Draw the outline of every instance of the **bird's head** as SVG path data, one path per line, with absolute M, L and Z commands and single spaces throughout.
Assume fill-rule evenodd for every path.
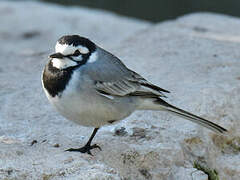
M 56 68 L 59 69 L 66 69 L 66 68 L 78 66 L 83 65 L 88 62 L 89 63 L 95 62 L 97 58 L 96 46 L 93 42 L 86 38 L 82 37 L 78 35 L 65 35 L 67 36 L 62 36 L 57 42 L 55 48 L 55 53 L 50 55 L 49 58 L 51 58 L 52 65 Z

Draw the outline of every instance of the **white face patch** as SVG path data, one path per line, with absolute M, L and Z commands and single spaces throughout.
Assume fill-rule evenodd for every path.
M 57 42 L 55 47 L 55 51 L 56 53 L 60 53 L 64 55 L 69 55 L 73 54 L 76 50 L 79 50 L 81 54 L 85 54 L 89 53 L 89 49 L 86 47 L 80 45 L 76 46 L 64 44 L 59 44 L 61 43 Z
M 67 68 L 72 66 L 76 66 L 78 64 L 75 62 L 70 60 L 65 58 L 66 59 L 63 59 L 53 58 L 51 61 L 54 67 L 58 69 L 62 69 Z
M 90 55 L 92 56 L 90 56 L 88 61 L 86 62 L 91 63 L 92 63 L 96 61 L 98 57 L 98 55 L 96 51 L 95 52 Z

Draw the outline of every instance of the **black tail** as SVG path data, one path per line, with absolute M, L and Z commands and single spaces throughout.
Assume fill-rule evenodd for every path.
M 165 110 L 179 116 L 189 120 L 193 122 L 203 126 L 214 131 L 214 132 L 221 133 L 226 133 L 227 131 L 226 129 L 218 125 L 200 117 L 188 112 L 178 108 L 174 106 L 169 104 L 163 100 L 159 98 L 159 99 L 155 101 L 157 103 L 163 106 Z

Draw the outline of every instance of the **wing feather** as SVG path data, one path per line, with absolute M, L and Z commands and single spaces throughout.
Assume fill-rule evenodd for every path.
M 133 79 L 129 80 L 123 79 L 121 80 L 109 82 L 96 81 L 95 86 L 96 90 L 101 93 L 103 93 L 107 95 L 120 96 L 138 96 L 151 98 L 166 97 L 162 92 L 170 92 L 149 83 L 145 80 L 144 83 L 142 80 L 142 82 L 136 79 L 134 81 Z
M 162 92 L 168 93 L 170 92 L 166 90 L 152 84 L 145 79 L 140 75 L 133 71 L 127 68 L 118 58 L 111 54 L 100 48 L 99 47 L 99 52 L 103 58 L 99 59 L 93 67 L 92 63 L 87 65 L 84 70 L 85 72 L 95 84 L 95 89 L 99 92 L 106 94 L 104 95 L 121 96 L 131 96 L 152 97 L 166 97 Z M 98 66 L 98 68 L 95 67 Z
M 127 81 L 121 80 L 117 80 L 119 81 L 109 82 L 103 82 L 97 81 L 95 84 L 96 88 L 98 91 L 102 91 L 110 95 L 121 96 L 125 96 L 136 91 L 138 88 L 138 86 L 134 84 Z

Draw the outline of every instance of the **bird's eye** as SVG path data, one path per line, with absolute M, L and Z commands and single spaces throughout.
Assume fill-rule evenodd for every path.
M 79 50 L 76 50 L 73 55 L 74 56 L 79 56 L 81 54 Z

